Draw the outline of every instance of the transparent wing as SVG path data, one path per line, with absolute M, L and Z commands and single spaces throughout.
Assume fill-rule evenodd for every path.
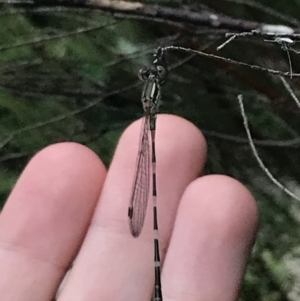
M 138 154 L 135 173 L 133 188 L 128 211 L 129 223 L 131 233 L 134 237 L 138 237 L 140 234 L 144 223 L 146 212 L 149 195 L 150 183 L 150 156 L 149 133 L 149 116 L 146 116 L 143 121 Z

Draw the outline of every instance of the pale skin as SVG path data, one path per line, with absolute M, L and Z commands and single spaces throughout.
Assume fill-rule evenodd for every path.
M 132 124 L 122 136 L 108 172 L 98 157 L 86 147 L 75 143 L 62 143 L 49 146 L 35 155 L 27 165 L 10 195 L 0 217 L 0 300 L 11 301 L 51 301 L 65 272 L 78 253 L 73 269 L 58 300 L 63 301 L 92 301 L 109 300 L 117 301 L 150 300 L 154 284 L 153 261 L 152 211 L 150 198 L 145 225 L 139 238 L 131 237 L 128 226 L 127 210 L 133 180 L 140 130 L 140 121 Z M 258 214 L 257 207 L 252 195 L 241 183 L 229 177 L 219 175 L 199 176 L 206 159 L 206 142 L 200 131 L 188 121 L 172 115 L 159 115 L 157 123 L 157 162 L 158 204 L 161 251 L 163 262 L 162 283 L 164 300 L 204 301 L 233 301 L 237 299 L 247 263 L 257 232 Z

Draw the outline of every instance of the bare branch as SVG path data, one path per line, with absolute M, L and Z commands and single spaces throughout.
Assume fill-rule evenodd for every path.
M 215 49 L 217 50 L 218 52 L 220 50 L 232 41 L 238 36 L 234 35 L 232 36 L 227 40 Z
M 271 32 L 271 30 L 263 31 L 265 30 L 250 30 L 252 31 L 238 33 L 234 32 L 229 32 L 225 34 L 226 37 L 230 37 L 235 36 L 235 38 L 245 37 L 249 37 L 258 36 L 264 38 L 278 38 L 276 37 L 290 38 L 294 40 L 300 40 L 300 35 L 299 33 L 295 33 L 293 29 L 289 27 L 283 26 L 274 26 L 274 27 Z
M 292 66 L 291 58 L 290 56 L 289 49 L 290 48 L 286 47 L 283 49 L 286 51 L 288 59 L 289 66 L 290 72 L 290 77 L 292 80 L 293 75 Z
M 167 46 L 163 48 L 164 51 L 173 50 L 184 51 L 182 52 L 192 53 L 205 57 L 225 62 L 229 64 L 231 64 L 245 67 L 262 72 L 271 74 L 276 75 L 280 75 L 283 77 L 290 77 L 290 72 L 284 72 L 277 70 L 267 68 L 258 66 L 259 65 L 253 65 L 238 61 L 228 58 L 221 57 L 216 55 L 207 53 L 189 48 L 186 48 L 178 46 Z M 296 77 L 300 77 L 300 73 L 294 73 L 293 76 Z
M 244 125 L 247 135 L 251 149 L 260 167 L 274 184 L 288 195 L 295 199 L 295 200 L 300 201 L 300 198 L 288 189 L 276 179 L 264 164 L 260 157 L 254 144 L 252 138 L 250 131 L 247 117 L 245 111 L 243 101 L 243 95 L 239 94 L 241 95 L 237 95 L 239 103 L 242 116 L 244 121 Z
M 158 5 L 153 5 L 135 1 L 111 0 L 113 1 L 101 0 L 77 0 L 73 1 L 67 0 L 31 0 L 33 1 L 21 0 L 16 1 L 11 0 L 7 1 L 3 1 L 1 2 L 16 5 L 14 6 L 24 8 L 47 7 L 59 7 L 88 8 L 100 11 L 112 15 L 117 18 L 125 18 L 144 19 L 167 23 L 171 23 L 181 25 L 192 25 L 197 27 L 202 26 L 213 28 L 219 28 L 241 32 L 261 29 L 266 24 L 247 20 L 237 19 L 224 15 L 220 15 L 204 10 L 197 12 L 193 10 L 179 8 L 175 8 Z M 297 28 L 293 31 L 297 32 Z
M 296 96 L 292 89 L 288 83 L 284 78 L 280 76 L 280 78 L 284 86 L 289 93 L 290 95 L 293 99 L 299 108 L 300 108 L 300 102 L 298 98 Z
M 297 50 L 292 49 L 290 45 L 295 43 L 295 40 L 300 40 L 300 34 L 295 34 L 293 29 L 289 27 L 283 26 L 282 25 L 276 26 L 265 25 L 265 27 L 263 27 L 259 30 L 253 30 L 249 32 L 235 33 L 230 32 L 225 34 L 225 37 L 230 37 L 224 43 L 217 47 L 217 50 L 220 50 L 234 40 L 241 37 L 256 37 L 269 38 L 273 38 L 273 40 L 264 39 L 264 41 L 280 44 L 287 53 L 291 74 L 292 77 L 292 72 L 291 61 L 289 51 L 290 50 L 298 54 Z

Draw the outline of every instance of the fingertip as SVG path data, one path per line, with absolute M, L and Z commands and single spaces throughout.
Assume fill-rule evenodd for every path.
M 75 171 L 78 167 L 79 169 L 93 167 L 94 172 L 101 174 L 106 172 L 106 169 L 103 163 L 96 154 L 92 150 L 85 146 L 81 144 L 74 142 L 61 142 L 46 147 L 36 153 L 29 162 L 28 166 L 31 168 L 36 165 L 43 166 L 44 164 L 48 166 L 49 163 L 55 165 L 59 165 L 64 164 L 69 166 L 66 167 L 72 167 Z
M 157 118 L 156 127 L 157 144 L 167 144 L 170 149 L 174 148 L 177 149 L 180 144 L 184 147 L 188 147 L 187 152 L 190 150 L 194 151 L 196 148 L 201 154 L 203 162 L 206 158 L 207 148 L 206 139 L 200 130 L 191 122 L 181 117 L 175 115 L 167 114 L 159 114 Z M 120 140 L 120 143 L 123 143 L 136 146 L 138 147 L 138 143 L 140 135 L 143 118 L 131 123 L 124 132 Z
M 76 250 L 89 224 L 105 178 L 106 172 L 104 165 L 95 154 L 85 146 L 75 143 L 63 142 L 46 147 L 33 156 L 22 173 L 8 199 L 1 214 L 0 223 L 0 239 L 11 244 L 25 246 L 36 254 L 39 253 L 46 257 L 59 257 L 62 262 L 69 260 L 69 254 Z M 59 231 L 59 235 L 53 237 L 50 230 Z
M 0 216 L 0 265 L 6 276 L 0 283 L 0 291 L 4 297 L 13 296 L 16 300 L 22 296 L 30 296 L 30 300 L 50 300 L 67 268 L 75 257 L 88 229 L 106 174 L 105 167 L 95 154 L 86 147 L 76 143 L 60 143 L 49 146 L 40 151 L 31 159 L 18 180 Z
M 211 175 L 199 178 L 191 183 L 186 189 L 182 197 L 177 213 L 176 221 L 163 270 L 163 277 L 166 297 L 173 300 L 181 300 L 188 295 L 190 300 L 217 300 L 221 298 L 225 300 L 236 300 L 242 281 L 246 266 L 257 231 L 258 219 L 258 209 L 253 197 L 246 187 L 234 179 L 226 176 L 218 175 Z
M 225 237 L 237 239 L 237 238 L 254 237 L 258 226 L 259 216 L 257 204 L 254 198 L 248 189 L 241 183 L 235 179 L 225 175 L 207 175 L 192 182 L 187 188 L 182 199 L 189 203 L 185 207 L 186 210 L 190 210 L 192 215 L 196 208 L 207 213 L 206 214 L 205 218 L 210 219 L 210 222 L 214 222 L 219 235 Z
M 93 151 L 84 146 L 77 143 L 69 142 L 64 142 L 48 146 L 36 153 L 28 163 L 17 182 L 8 199 L 7 203 L 10 204 L 12 199 L 23 202 L 35 202 L 35 198 L 17 197 L 18 194 L 28 194 L 39 195 L 47 193 L 49 190 L 53 194 L 59 194 L 67 188 L 72 189 L 75 182 L 80 181 L 82 185 L 77 185 L 77 189 L 89 187 L 95 190 L 99 189 L 99 184 L 104 180 L 106 173 L 105 166 Z

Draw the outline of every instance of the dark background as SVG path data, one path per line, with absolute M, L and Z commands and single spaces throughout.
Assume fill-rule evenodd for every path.
M 224 42 L 226 32 L 241 32 L 260 28 L 264 24 L 279 24 L 290 26 L 296 32 L 300 32 L 300 1 L 263 1 L 255 2 L 239 0 L 191 1 L 164 1 L 134 2 L 143 5 L 140 9 L 122 10 L 119 1 L 115 1 L 116 7 L 87 7 L 85 1 L 61 1 L 62 7 L 53 1 L 21 2 L 13 6 L 0 1 L 0 202 L 2 206 L 22 170 L 35 152 L 52 143 L 63 141 L 75 141 L 85 144 L 96 152 L 108 166 L 121 133 L 133 121 L 143 115 L 140 100 L 142 86 L 136 77 L 139 67 L 151 64 L 153 51 L 157 46 L 178 45 L 285 72 L 289 70 L 287 53 L 276 43 L 270 43 L 258 36 L 236 39 L 218 52 L 215 48 Z M 191 121 L 204 131 L 208 144 L 208 161 L 204 172 L 226 174 L 239 179 L 250 189 L 257 199 L 261 215 L 260 230 L 247 273 L 241 300 L 299 300 L 297 293 L 300 284 L 299 241 L 299 204 L 274 185 L 259 166 L 249 146 L 236 96 L 243 93 L 251 131 L 261 158 L 273 175 L 296 194 L 299 190 L 300 167 L 300 110 L 284 87 L 279 77 L 240 66 L 187 53 L 172 51 L 165 54 L 170 71 L 168 79 L 162 88 L 163 98 L 161 112 L 179 115 Z M 300 72 L 298 54 L 290 51 L 293 72 Z M 298 95 L 299 80 L 295 77 L 287 80 Z M 291 47 L 300 49 L 296 43 Z M 219 22 L 213 22 L 216 16 Z

